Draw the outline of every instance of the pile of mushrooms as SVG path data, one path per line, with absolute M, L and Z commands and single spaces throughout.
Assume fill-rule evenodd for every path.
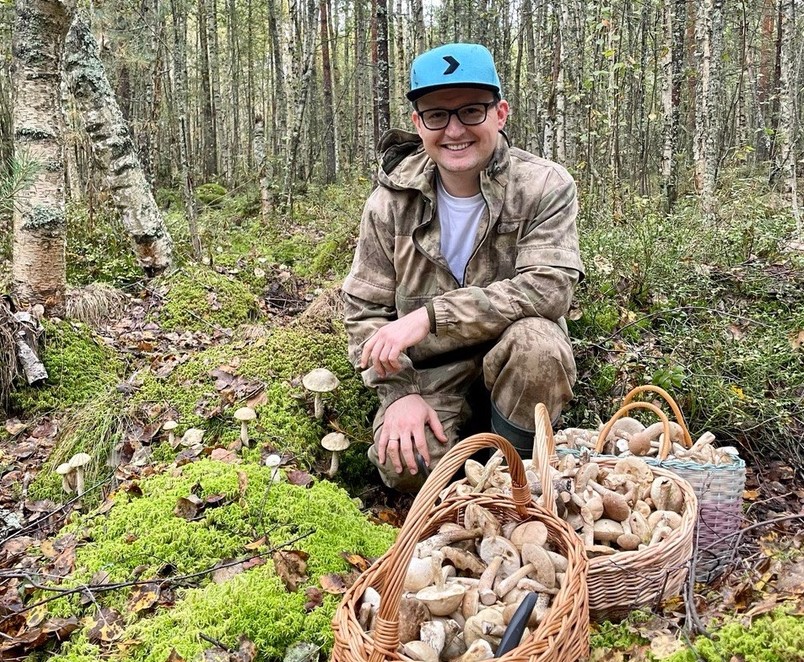
M 663 440 L 663 424 L 658 422 L 646 427 L 639 421 L 630 417 L 622 417 L 614 423 L 601 452 L 606 455 L 629 456 L 657 456 Z M 672 444 L 669 458 L 693 461 L 700 464 L 730 464 L 738 460 L 738 450 L 733 447 L 715 447 L 715 435 L 707 431 L 688 449 L 683 444 L 684 433 L 681 426 L 671 420 L 669 424 Z M 569 428 L 556 432 L 555 437 L 556 447 L 580 450 L 587 449 L 594 452 L 600 430 L 595 431 L 581 428 Z
M 543 620 L 554 596 L 560 589 L 567 566 L 567 558 L 551 548 L 546 526 L 539 521 L 501 523 L 492 512 L 478 504 L 472 503 L 465 507 L 463 524 L 443 523 L 437 533 L 419 542 L 407 570 L 399 610 L 400 653 L 414 660 L 433 662 L 444 660 L 463 662 L 491 659 L 509 622 L 522 600 L 533 590 L 538 596 L 522 639 Z M 372 589 L 366 589 L 358 618 L 365 631 L 372 631 L 379 605 L 379 595 Z
M 684 496 L 679 483 L 665 476 L 657 476 L 645 461 L 637 457 L 622 457 L 613 466 L 592 462 L 588 452 L 583 452 L 580 457 L 570 454 L 563 456 L 556 468 L 550 467 L 550 474 L 556 496 L 556 508 L 559 516 L 566 520 L 581 537 L 589 557 L 608 555 L 621 551 L 634 551 L 662 541 L 682 524 L 682 514 L 684 510 Z M 485 488 L 481 482 L 474 484 L 479 469 L 472 465 L 465 466 L 467 481 L 455 489 L 459 493 L 470 491 L 505 492 L 505 470 L 500 467 L 501 457 L 494 455 L 485 466 L 481 465 L 481 476 L 488 476 Z M 537 496 L 542 494 L 541 482 L 527 459 L 524 463 L 531 492 Z

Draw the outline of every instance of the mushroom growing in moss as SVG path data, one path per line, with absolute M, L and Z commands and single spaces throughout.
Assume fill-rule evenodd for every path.
M 331 461 L 329 469 L 326 474 L 331 478 L 335 476 L 339 467 L 339 456 L 341 452 L 345 450 L 350 446 L 350 442 L 343 433 L 336 432 L 332 432 L 323 437 L 321 441 L 322 447 L 332 453 Z
M 244 446 L 249 447 L 248 424 L 257 418 L 255 410 L 248 406 L 242 407 L 236 410 L 234 414 L 234 418 L 241 423 L 240 440 Z
M 59 465 L 56 469 L 56 473 L 61 476 L 62 482 L 62 488 L 67 495 L 71 494 L 74 490 L 74 470 L 68 461 Z
M 323 407 L 322 394 L 334 391 L 340 383 L 338 379 L 332 372 L 325 368 L 317 368 L 308 373 L 302 378 L 302 382 L 305 388 L 314 394 L 314 414 L 317 419 L 323 419 L 324 409 Z
M 163 430 L 168 431 L 168 442 L 171 447 L 175 448 L 176 444 L 175 437 L 175 430 L 179 424 L 173 420 L 167 420 L 163 425 Z
M 81 452 L 76 454 L 69 460 L 69 464 L 75 471 L 74 481 L 75 483 L 76 495 L 81 496 L 85 491 L 85 485 L 84 480 L 85 474 L 84 467 L 91 461 L 91 457 L 89 454 Z

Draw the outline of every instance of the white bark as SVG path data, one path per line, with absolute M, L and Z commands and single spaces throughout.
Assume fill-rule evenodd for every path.
M 696 190 L 702 193 L 706 164 L 706 145 L 708 133 L 709 120 L 707 104 L 709 99 L 712 25 L 712 0 L 696 0 L 695 35 L 697 45 L 696 52 L 698 63 L 698 77 L 696 82 L 695 105 L 695 130 L 693 142 L 694 177 Z
M 93 154 L 104 175 L 115 206 L 120 213 L 123 226 L 129 235 L 138 263 L 149 276 L 161 273 L 172 264 L 172 242 L 141 166 L 129 128 L 121 112 L 100 60 L 98 44 L 82 17 L 78 16 L 73 23 L 66 40 L 65 66 L 71 90 L 83 119 L 84 126 L 91 139 Z
M 795 102 L 797 93 L 793 88 L 795 77 L 795 21 L 794 0 L 780 0 L 781 30 L 780 86 L 779 97 L 780 108 L 778 140 L 778 166 L 783 178 L 783 187 L 791 196 L 791 208 L 796 224 L 798 237 L 802 238 L 802 220 L 797 198 L 796 163 L 795 150 L 798 133 Z
M 13 89 L 14 93 L 13 126 L 15 158 L 24 162 L 32 162 L 36 169 L 28 186 L 16 191 L 13 218 L 14 231 L 12 276 L 14 294 L 20 307 L 27 308 L 39 303 L 51 314 L 62 315 L 64 310 L 66 283 L 65 243 L 66 239 L 65 208 L 65 181 L 59 83 L 63 45 L 74 7 L 72 0 L 17 0 L 13 31 Z

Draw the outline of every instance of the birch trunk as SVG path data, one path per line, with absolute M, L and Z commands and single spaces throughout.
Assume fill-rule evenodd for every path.
M 701 200 L 703 212 L 707 218 L 712 219 L 716 216 L 716 204 L 715 193 L 720 155 L 720 140 L 722 121 L 721 115 L 722 79 L 721 72 L 722 68 L 721 63 L 723 48 L 723 0 L 716 0 L 712 3 L 710 49 L 709 82 L 707 94 L 705 99 L 708 121 L 706 127 L 705 153 L 702 194 Z
M 13 214 L 13 244 L 12 285 L 14 295 L 20 307 L 29 308 L 36 304 L 42 304 L 49 315 L 64 315 L 66 279 L 65 245 L 66 237 L 62 123 L 60 107 L 60 72 L 64 40 L 70 25 L 74 4 L 57 0 L 17 0 L 12 37 L 14 62 L 12 84 L 14 92 L 13 127 L 15 159 L 34 163 L 37 167 L 29 186 L 16 193 Z
M 782 189 L 791 194 L 791 208 L 796 224 L 798 238 L 802 238 L 802 220 L 797 198 L 796 163 L 795 149 L 798 135 L 795 101 L 797 92 L 793 88 L 795 81 L 795 17 L 794 0 L 780 0 L 781 39 L 780 58 L 780 80 L 779 101 L 780 105 L 777 158 L 777 168 L 782 178 Z
M 262 115 L 258 114 L 255 118 L 253 130 L 253 149 L 254 159 L 258 169 L 258 173 L 260 192 L 260 201 L 261 217 L 263 224 L 267 226 L 272 209 L 272 202 L 268 169 L 268 164 L 266 158 L 264 128 L 264 121 Z
M 123 226 L 129 235 L 138 263 L 149 276 L 157 275 L 172 265 L 172 242 L 141 166 L 129 128 L 119 108 L 99 57 L 99 47 L 83 18 L 78 15 L 73 23 L 66 40 L 65 67 L 70 87 L 90 139 L 95 160 L 103 173 L 114 204 L 120 214 Z
M 693 142 L 694 179 L 696 191 L 703 194 L 705 172 L 706 168 L 706 146 L 709 120 L 707 104 L 709 98 L 710 76 L 712 22 L 712 0 L 697 0 L 696 6 L 695 29 L 695 37 L 697 45 L 698 65 L 698 76 L 695 97 L 695 130 Z
M 332 72 L 329 47 L 328 9 L 326 0 L 320 0 L 319 9 L 321 39 L 323 100 L 324 140 L 324 180 L 328 185 L 336 180 L 336 145 L 334 137 L 335 120 L 332 83 Z
M 375 70 L 375 124 L 376 128 L 375 143 L 379 142 L 379 138 L 390 128 L 390 100 L 389 64 L 387 0 L 376 0 L 376 20 L 377 34 Z

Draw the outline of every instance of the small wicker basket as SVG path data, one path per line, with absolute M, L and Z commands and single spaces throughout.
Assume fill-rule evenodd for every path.
M 687 459 L 668 457 L 670 444 L 665 442 L 658 458 L 644 458 L 648 464 L 668 470 L 689 482 L 698 498 L 699 510 L 694 536 L 696 550 L 695 561 L 695 580 L 701 582 L 709 582 L 723 572 L 732 559 L 736 540 L 735 534 L 739 529 L 743 520 L 742 514 L 743 494 L 746 476 L 745 461 L 738 457 L 730 464 L 703 464 Z M 688 448 L 692 446 L 692 439 L 685 420 L 677 403 L 664 389 L 651 385 L 636 387 L 624 397 L 623 408 L 617 411 L 599 436 L 597 447 L 598 453 L 613 424 L 622 414 L 624 408 L 632 405 L 643 406 L 648 403 L 633 403 L 634 397 L 647 392 L 656 393 L 667 402 L 683 432 L 683 445 Z
M 399 653 L 399 607 L 405 575 L 417 542 L 436 532 L 444 522 L 462 522 L 464 508 L 470 503 L 477 503 L 489 509 L 503 522 L 537 520 L 544 523 L 548 531 L 548 541 L 569 560 L 563 583 L 541 624 L 519 646 L 500 658 L 509 662 L 574 662 L 588 654 L 589 616 L 588 611 L 587 562 L 581 541 L 564 521 L 533 502 L 519 455 L 505 439 L 494 434 L 479 434 L 461 441 L 445 454 L 418 494 L 393 547 L 365 572 L 346 593 L 334 616 L 333 625 L 335 640 L 332 656 L 333 662 L 381 662 L 385 660 L 411 660 Z M 451 497 L 439 502 L 439 494 L 468 458 L 476 452 L 491 446 L 502 451 L 511 470 L 513 488 L 511 496 L 475 494 Z M 374 631 L 365 632 L 358 622 L 357 615 L 363 594 L 368 587 L 376 589 L 382 597 Z

